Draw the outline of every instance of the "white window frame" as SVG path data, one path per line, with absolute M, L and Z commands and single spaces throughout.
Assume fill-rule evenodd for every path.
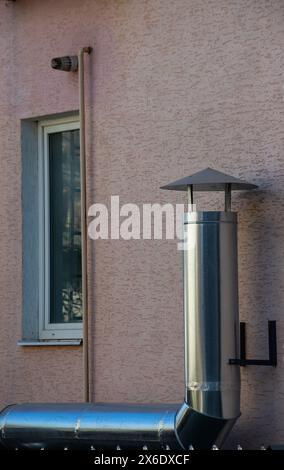
M 78 116 L 57 119 L 52 119 L 38 122 L 38 163 L 39 185 L 39 339 L 46 340 L 63 339 L 81 339 L 83 336 L 83 327 L 82 323 L 50 323 L 50 226 L 49 187 L 49 166 L 48 139 L 50 134 L 70 130 L 80 130 Z

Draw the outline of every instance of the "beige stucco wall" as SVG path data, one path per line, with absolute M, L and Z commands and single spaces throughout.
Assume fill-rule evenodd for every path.
M 258 194 L 234 194 L 233 205 L 239 210 L 240 318 L 248 322 L 249 352 L 251 356 L 266 356 L 266 319 L 277 319 L 279 362 L 277 369 L 257 367 L 242 369 L 242 415 L 228 441 L 228 445 L 239 443 L 251 447 L 284 441 L 284 367 L 283 363 L 284 307 L 284 236 L 283 71 L 284 5 L 282 0 L 76 0 L 18 0 L 14 2 L 0 1 L 0 218 L 0 305 L 0 404 L 27 401 L 79 401 L 83 399 L 82 382 L 82 351 L 80 347 L 24 348 L 16 345 L 21 336 L 22 299 L 21 238 L 21 171 L 20 120 L 77 109 L 77 75 L 51 70 L 49 61 L 54 56 L 77 53 L 79 46 L 91 45 L 95 49 L 88 62 L 87 98 L 88 144 L 88 186 L 89 202 L 109 203 L 110 194 L 119 194 L 122 202 L 183 202 L 183 195 L 158 190 L 160 185 L 210 166 L 257 183 L 261 188 Z M 183 397 L 183 325 L 181 256 L 174 241 L 120 241 L 90 242 L 91 257 L 89 261 L 92 322 L 92 339 L 93 399 L 97 401 L 180 401 Z M 220 207 L 220 199 L 203 196 L 197 200 L 200 209 Z

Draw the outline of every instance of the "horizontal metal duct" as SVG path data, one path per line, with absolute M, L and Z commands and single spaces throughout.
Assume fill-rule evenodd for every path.
M 214 444 L 221 446 L 223 440 L 236 420 L 227 420 L 209 417 L 196 412 L 186 404 L 181 405 L 97 404 L 38 404 L 11 405 L 0 414 L 1 443 L 5 448 L 30 449 L 118 449 L 147 449 L 151 450 L 172 449 L 176 450 L 187 449 L 192 446 L 196 449 L 204 449 L 209 448 Z

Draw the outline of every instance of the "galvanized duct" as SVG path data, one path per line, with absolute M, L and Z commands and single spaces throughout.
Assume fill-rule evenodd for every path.
M 220 447 L 240 413 L 240 374 L 239 365 L 230 365 L 229 359 L 239 357 L 238 283 L 237 266 L 237 214 L 230 212 L 230 189 L 251 189 L 255 186 L 209 169 L 169 185 L 166 189 L 187 190 L 192 203 L 193 199 L 192 189 L 205 190 L 226 190 L 226 212 L 191 212 L 186 215 L 184 225 L 184 309 L 185 331 L 185 402 L 181 405 L 96 404 L 89 403 L 75 404 L 30 404 L 12 405 L 3 410 L 0 416 L 0 443 L 7 448 L 30 449 L 54 449 L 58 448 L 79 449 L 171 449 L 175 450 L 190 449 L 210 449 L 214 444 Z
M 228 365 L 228 358 L 238 356 L 237 340 L 238 322 L 237 293 L 236 214 L 212 212 L 214 213 L 190 213 L 185 223 L 187 249 L 184 253 L 185 307 L 185 354 L 186 400 L 183 405 L 140 405 L 72 404 L 26 404 L 9 406 L 0 414 L 1 442 L 5 447 L 22 448 L 92 448 L 141 448 L 145 446 L 150 449 L 186 449 L 191 445 L 195 448 L 209 448 L 214 444 L 220 445 L 239 414 L 239 398 L 240 390 L 239 367 Z
M 209 448 L 214 444 L 220 446 L 235 420 L 227 420 L 208 417 L 195 411 L 186 404 L 181 405 L 153 405 L 99 404 L 83 403 L 81 404 L 26 404 L 9 406 L 1 413 L 0 420 L 2 446 L 12 449 L 98 449 L 119 449 L 124 450 L 137 449 L 152 450 L 171 449 L 175 450 L 188 449 L 191 444 L 195 449 L 202 448 Z

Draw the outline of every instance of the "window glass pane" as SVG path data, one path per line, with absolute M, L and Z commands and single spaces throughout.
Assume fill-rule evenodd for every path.
M 50 323 L 82 322 L 82 290 L 81 253 L 80 193 L 80 175 L 79 130 L 67 131 L 49 134 L 49 178 L 50 200 Z

